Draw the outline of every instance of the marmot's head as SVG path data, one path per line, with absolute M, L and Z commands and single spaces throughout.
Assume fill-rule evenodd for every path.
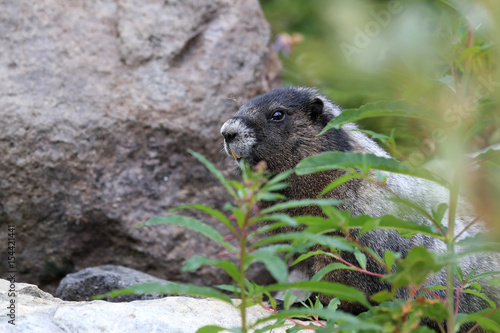
M 227 154 L 238 160 L 244 157 L 252 166 L 263 160 L 271 171 L 279 172 L 293 168 L 303 158 L 317 154 L 323 151 L 330 151 L 334 150 L 347 151 L 351 149 L 347 134 L 344 130 L 330 130 L 325 135 L 317 136 L 328 122 L 340 113 L 340 109 L 330 101 L 312 88 L 289 87 L 274 90 L 266 94 L 253 98 L 243 105 L 234 116 L 224 123 L 221 129 L 221 133 L 224 138 L 224 147 Z

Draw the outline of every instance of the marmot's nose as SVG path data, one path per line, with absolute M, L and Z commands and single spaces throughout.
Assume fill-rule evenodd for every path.
M 228 130 L 223 130 L 221 133 L 227 143 L 229 143 L 235 139 L 237 137 L 238 133 L 234 131 Z

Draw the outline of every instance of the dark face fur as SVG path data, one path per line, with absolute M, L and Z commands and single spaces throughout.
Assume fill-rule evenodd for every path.
M 333 112 L 325 112 L 325 98 L 311 89 L 290 87 L 274 90 L 266 94 L 253 98 L 242 106 L 237 113 L 222 126 L 221 133 L 224 138 L 224 145 L 226 153 L 236 159 L 245 158 L 252 166 L 261 161 L 265 161 L 271 171 L 280 172 L 295 167 L 298 162 L 304 158 L 329 150 L 347 150 L 347 140 L 342 138 L 342 132 L 330 130 L 326 135 L 318 137 L 319 133 L 333 116 Z

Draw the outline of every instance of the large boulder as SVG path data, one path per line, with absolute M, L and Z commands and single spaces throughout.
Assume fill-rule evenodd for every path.
M 179 280 L 208 285 L 227 282 L 227 277 L 218 270 L 206 267 L 195 273 L 179 273 L 181 264 L 195 254 L 217 255 L 220 250 L 207 239 L 175 226 L 133 227 L 179 203 L 199 202 L 219 207 L 227 198 L 215 179 L 187 152 L 188 148 L 200 152 L 223 169 L 228 169 L 229 162 L 221 152 L 222 142 L 219 132 L 220 125 L 234 113 L 240 102 L 279 85 L 280 64 L 269 47 L 270 31 L 257 1 L 207 0 L 147 0 L 60 1 L 0 0 L 0 157 L 0 244 L 7 244 L 7 225 L 15 226 L 18 280 L 32 282 L 53 293 L 60 278 L 72 271 L 103 264 L 118 264 L 137 269 L 168 280 Z M 7 259 L 0 261 L 0 270 L 6 269 Z M 256 269 L 254 278 L 266 276 Z
M 135 301 L 127 303 L 110 303 L 103 301 L 79 302 L 67 302 L 53 297 L 49 294 L 40 290 L 34 285 L 20 283 L 15 285 L 17 296 L 15 300 L 12 317 L 2 315 L 0 322 L 0 332 L 48 332 L 52 333 L 67 332 L 91 333 L 95 332 L 120 333 L 125 332 L 192 333 L 202 326 L 215 325 L 227 328 L 238 327 L 241 323 L 239 311 L 229 303 L 212 299 L 197 299 L 189 297 L 167 297 L 163 299 Z M 253 323 L 262 318 L 269 316 L 270 312 L 259 305 L 247 308 L 247 319 L 249 323 Z M 10 304 L 11 297 L 6 293 L 11 282 L 0 279 L 0 307 L 5 310 Z M 284 333 L 292 324 L 287 322 L 283 327 L 271 330 L 275 333 Z M 267 324 L 263 323 L 258 326 L 261 328 Z M 303 332 L 312 332 L 312 330 L 304 330 Z

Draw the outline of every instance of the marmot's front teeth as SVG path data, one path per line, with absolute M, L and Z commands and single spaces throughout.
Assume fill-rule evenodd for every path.
M 232 155 L 235 159 L 239 159 L 242 157 L 238 155 L 230 148 L 230 151 Z

